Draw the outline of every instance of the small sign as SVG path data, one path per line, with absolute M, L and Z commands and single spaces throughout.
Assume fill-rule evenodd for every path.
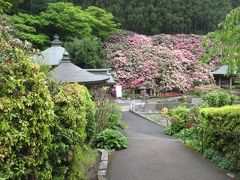
M 122 86 L 120 85 L 116 85 L 116 96 L 117 98 L 121 98 L 122 96 Z

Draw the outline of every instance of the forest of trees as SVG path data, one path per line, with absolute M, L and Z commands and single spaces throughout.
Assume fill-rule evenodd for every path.
M 117 22 L 120 23 L 122 28 L 143 34 L 150 34 L 148 35 L 163 33 L 185 33 L 206 34 L 211 31 L 215 31 L 219 23 L 220 23 L 224 20 L 226 15 L 234 8 L 240 5 L 240 0 L 65 0 L 65 2 L 71 2 L 84 8 L 92 5 L 106 9 L 112 13 L 116 19 Z M 36 14 L 47 9 L 47 3 L 57 2 L 60 0 L 21 0 L 17 1 L 13 0 L 8 0 L 13 4 L 12 13 L 24 12 L 32 14 Z

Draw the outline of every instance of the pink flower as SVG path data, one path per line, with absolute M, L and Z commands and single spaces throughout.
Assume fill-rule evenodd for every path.
M 114 72 L 113 74 L 117 82 L 122 85 L 126 89 L 133 85 L 138 87 L 150 83 L 150 88 L 157 88 L 163 91 L 181 91 L 183 92 L 188 90 L 193 86 L 195 82 L 209 82 L 213 80 L 213 77 L 210 70 L 206 65 L 202 65 L 199 63 L 199 59 L 202 53 L 201 44 L 202 37 L 197 35 L 187 35 L 183 34 L 171 35 L 166 35 L 162 34 L 154 36 L 147 36 L 125 31 L 122 31 L 120 35 L 118 36 L 113 35 L 111 41 L 105 43 L 108 61 Z

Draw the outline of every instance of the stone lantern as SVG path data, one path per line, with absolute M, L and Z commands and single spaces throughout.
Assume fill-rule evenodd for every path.
M 140 86 L 138 89 L 140 90 L 140 93 L 142 96 L 143 101 L 145 102 L 147 97 L 148 97 L 148 95 L 146 89 L 148 89 L 144 86 Z

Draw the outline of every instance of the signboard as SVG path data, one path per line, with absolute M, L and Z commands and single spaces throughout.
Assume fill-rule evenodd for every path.
M 121 98 L 122 96 L 122 86 L 120 85 L 116 85 L 116 96 L 117 98 Z

